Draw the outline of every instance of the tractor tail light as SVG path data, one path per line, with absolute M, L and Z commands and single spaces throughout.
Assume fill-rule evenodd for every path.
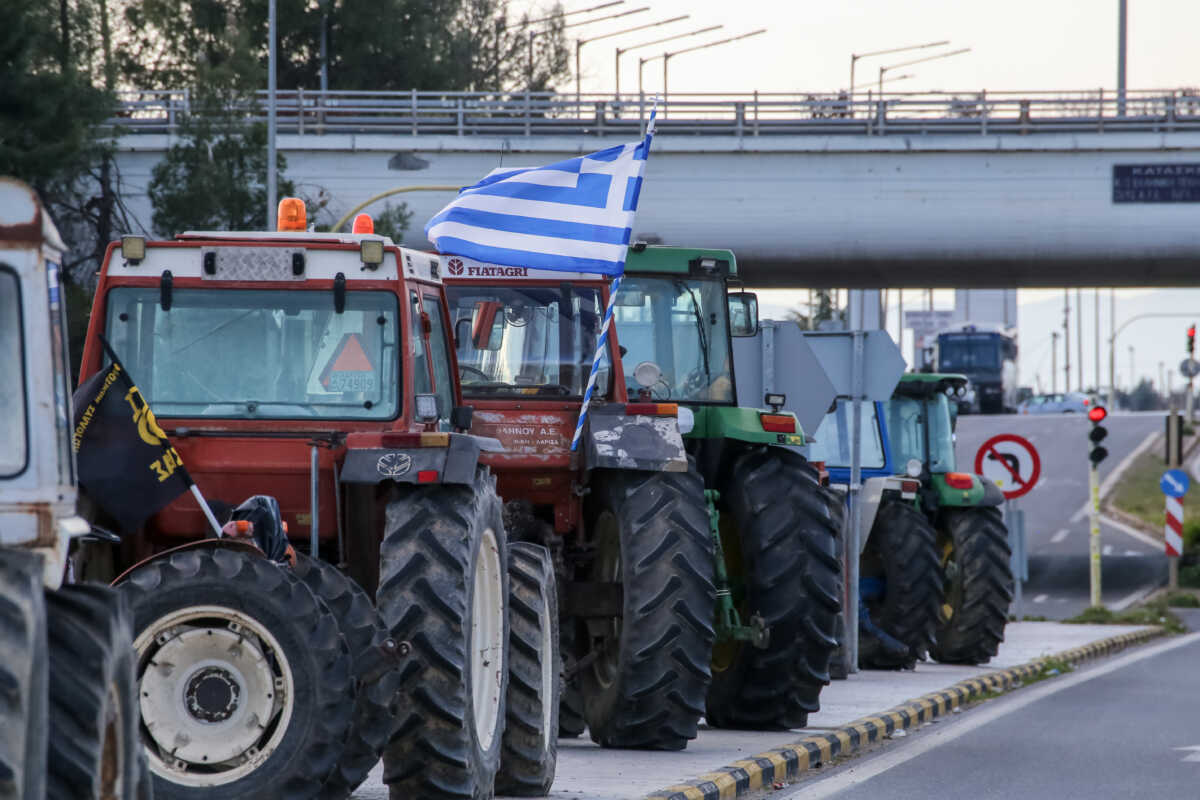
M 625 406 L 626 414 L 631 415 L 668 416 L 678 416 L 678 405 L 674 403 L 630 403 Z
M 789 433 L 794 434 L 796 431 L 796 420 L 794 416 L 779 414 L 768 414 L 764 413 L 759 415 L 764 432 Z
M 968 473 L 950 472 L 945 475 L 946 484 L 950 487 L 956 489 L 968 490 L 974 487 L 974 480 L 972 475 Z
M 908 497 L 915 496 L 920 487 L 920 482 L 916 480 L 903 480 L 901 483 L 901 492 L 903 496 Z
M 422 433 L 392 432 L 381 434 L 381 446 L 389 448 L 447 447 L 449 443 L 449 433 Z
M 435 483 L 438 479 L 438 470 L 420 470 L 417 475 L 418 483 Z

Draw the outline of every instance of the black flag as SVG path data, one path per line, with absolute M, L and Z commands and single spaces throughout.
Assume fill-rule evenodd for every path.
M 85 381 L 73 395 L 75 417 L 74 421 L 73 446 L 77 459 L 80 484 L 97 504 L 115 519 L 125 532 L 135 532 L 143 521 L 189 489 L 192 483 L 177 453 L 132 379 L 110 350 L 112 365 Z

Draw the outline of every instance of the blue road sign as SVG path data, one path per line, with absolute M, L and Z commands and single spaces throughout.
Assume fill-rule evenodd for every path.
M 1162 476 L 1160 480 L 1160 486 L 1164 494 L 1176 498 L 1180 498 L 1184 496 L 1188 490 L 1190 485 L 1190 479 L 1187 473 L 1181 469 L 1168 469 Z

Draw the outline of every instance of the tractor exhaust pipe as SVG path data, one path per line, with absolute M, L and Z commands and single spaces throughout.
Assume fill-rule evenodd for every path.
M 310 554 L 313 559 L 319 559 L 319 444 L 314 441 L 311 445 L 310 490 L 311 497 Z

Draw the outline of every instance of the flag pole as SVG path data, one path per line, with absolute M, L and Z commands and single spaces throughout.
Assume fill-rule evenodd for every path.
M 207 502 L 201 493 L 197 485 L 189 479 L 189 489 L 199 505 L 215 534 L 216 538 L 222 538 L 222 531 L 221 527 Z
M 583 431 L 590 402 L 598 375 L 599 366 L 606 350 L 609 332 L 611 328 L 616 299 L 623 275 L 618 273 L 613 279 L 600 333 L 586 389 L 584 394 L 576 427 L 570 447 L 571 452 L 576 451 Z M 649 153 L 649 145 L 654 133 L 658 97 L 655 98 L 644 136 L 647 158 Z

